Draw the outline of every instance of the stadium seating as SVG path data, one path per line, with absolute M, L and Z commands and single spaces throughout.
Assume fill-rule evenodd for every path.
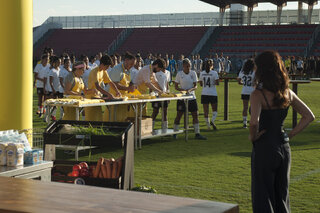
M 305 48 L 315 29 L 316 25 L 262 25 L 260 26 L 231 26 L 223 27 L 219 36 L 211 49 L 209 54 L 222 52 L 228 55 L 250 55 L 261 52 L 265 50 L 277 50 L 282 55 L 303 55 Z
M 208 27 L 168 27 L 164 28 L 136 28 L 131 35 L 116 52 L 123 53 L 126 51 L 134 52 L 140 52 L 144 57 L 148 52 L 155 53 L 159 53 L 166 54 L 164 53 L 172 54 L 170 53 L 178 54 L 182 54 L 189 55 L 200 40 L 206 31 L 207 31 Z
M 49 37 L 34 51 L 34 55 L 39 58 L 40 57 L 45 46 L 49 46 L 53 48 L 56 55 L 59 55 L 65 51 L 69 53 L 75 53 L 77 57 L 82 54 L 90 55 L 94 55 L 99 52 L 104 52 L 108 47 L 117 37 L 121 33 L 123 29 L 117 28 L 111 29 L 113 28 L 106 28 L 104 29 L 58 29 L 51 33 Z

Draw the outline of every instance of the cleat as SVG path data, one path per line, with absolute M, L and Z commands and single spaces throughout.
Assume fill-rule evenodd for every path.
M 202 140 L 207 140 L 207 138 L 206 137 L 199 134 L 196 134 L 195 137 L 195 139 Z
M 216 125 L 212 122 L 209 124 L 212 125 L 213 129 L 216 130 L 217 130 L 217 129 Z

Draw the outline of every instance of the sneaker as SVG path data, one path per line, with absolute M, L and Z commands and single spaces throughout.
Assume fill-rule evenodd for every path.
M 215 131 L 216 129 L 217 131 L 217 129 L 216 125 L 212 122 L 210 123 Z
M 39 118 L 42 118 L 43 114 L 41 112 L 38 114 Z
M 206 137 L 199 134 L 196 134 L 195 137 L 195 139 L 202 140 L 207 140 L 207 138 Z
M 41 111 L 39 109 L 36 113 L 37 115 L 41 114 Z
M 247 129 L 245 128 L 247 128 L 247 124 L 243 124 L 243 128 Z

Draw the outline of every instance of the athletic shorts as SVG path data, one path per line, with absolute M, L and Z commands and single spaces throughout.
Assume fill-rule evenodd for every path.
M 218 97 L 216 96 L 202 95 L 201 98 L 201 104 L 217 104 L 218 102 Z
M 190 112 L 194 112 L 198 111 L 198 107 L 197 102 L 196 100 L 191 100 L 189 101 L 188 102 L 188 111 Z M 186 111 L 185 102 L 182 100 L 178 100 L 177 103 L 177 111 L 180 112 L 184 112 Z
M 157 109 L 161 108 L 162 106 L 162 102 L 152 102 L 152 108 Z M 164 101 L 164 102 L 163 105 L 164 103 L 164 108 L 168 108 L 169 101 Z
M 241 94 L 241 99 L 244 100 L 250 100 L 250 95 Z
M 37 94 L 40 95 L 44 95 L 44 89 L 42 88 L 37 88 Z

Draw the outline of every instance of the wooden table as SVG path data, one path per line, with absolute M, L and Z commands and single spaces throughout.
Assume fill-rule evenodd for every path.
M 307 84 L 312 82 L 308 80 L 290 80 L 290 83 L 292 83 L 292 89 L 295 94 L 298 95 L 298 84 Z M 294 109 L 293 111 L 292 122 L 292 128 L 294 128 L 297 124 L 297 113 Z
M 32 213 L 43 212 L 49 213 L 51 212 L 98 213 L 118 213 L 129 212 L 133 213 L 142 212 L 147 213 L 151 212 L 174 213 L 220 213 L 224 212 L 229 213 L 238 213 L 239 209 L 238 205 L 186 198 L 182 198 L 170 196 L 160 195 L 138 192 L 126 191 L 103 188 L 69 184 L 57 183 L 46 183 L 38 181 L 0 177 L 0 212 L 13 212 L 17 213 L 32 212 Z
M 228 107 L 229 103 L 228 105 L 229 99 L 229 80 L 236 79 L 238 78 L 234 77 L 223 77 L 220 79 L 224 79 L 224 120 L 227 121 L 228 119 Z
M 296 80 L 296 77 L 301 77 L 305 75 L 302 74 L 289 74 L 289 77 L 291 77 L 291 80 Z
M 37 179 L 46 182 L 50 182 L 51 180 L 51 170 L 53 166 L 53 162 L 51 161 L 44 161 L 44 162 L 34 165 L 27 165 L 16 167 L 14 167 L 0 166 L 0 176 L 9 177 L 21 178 L 26 179 Z

